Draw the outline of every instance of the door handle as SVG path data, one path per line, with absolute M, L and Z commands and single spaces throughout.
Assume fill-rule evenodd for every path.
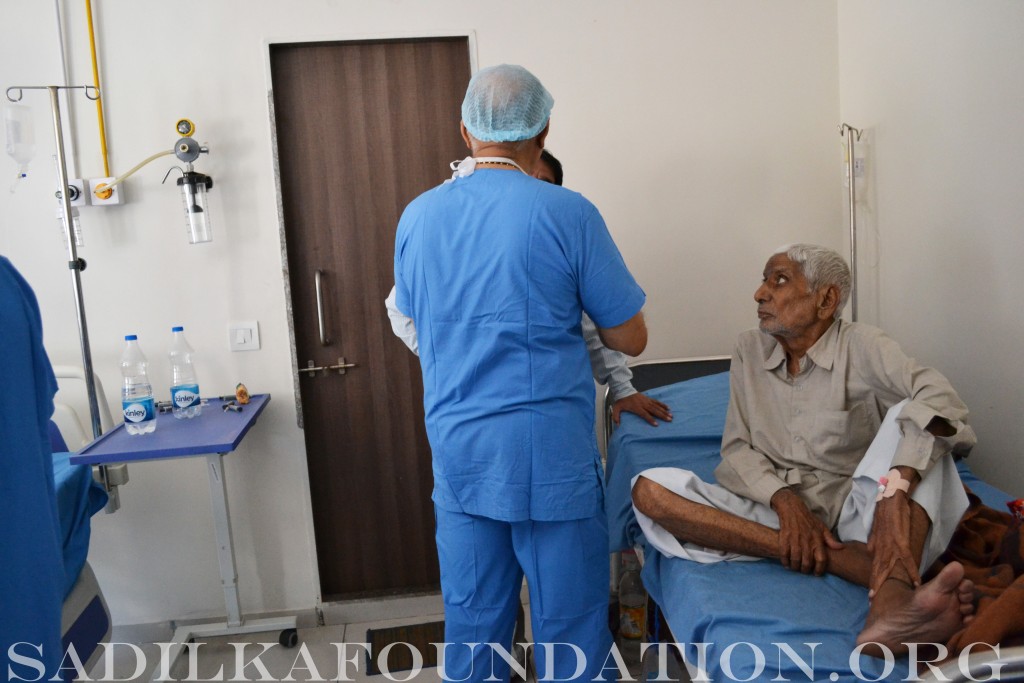
M 331 343 L 326 334 L 325 316 L 323 303 L 322 282 L 323 271 L 319 269 L 315 270 L 315 290 L 317 309 L 317 313 L 320 342 L 322 346 L 326 346 Z

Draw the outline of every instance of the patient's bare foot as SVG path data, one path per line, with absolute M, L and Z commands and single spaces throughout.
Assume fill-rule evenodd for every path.
M 891 582 L 887 583 L 875 598 L 864 629 L 857 638 L 857 644 L 879 643 L 898 655 L 907 652 L 907 643 L 943 643 L 973 617 L 973 582 L 964 579 L 964 568 L 960 563 L 954 562 L 948 565 L 932 580 L 916 589 L 903 585 L 890 586 Z M 884 656 L 884 650 L 873 645 L 863 648 L 863 653 L 875 656 Z

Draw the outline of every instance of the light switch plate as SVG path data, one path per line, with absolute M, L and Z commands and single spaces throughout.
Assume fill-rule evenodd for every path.
M 232 351 L 251 351 L 260 349 L 260 342 L 258 321 L 243 321 L 241 322 L 234 322 L 229 325 L 229 346 Z

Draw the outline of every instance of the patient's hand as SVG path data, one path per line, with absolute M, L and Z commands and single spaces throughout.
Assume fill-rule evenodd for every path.
M 802 499 L 792 489 L 782 488 L 770 499 L 771 506 L 778 516 L 780 524 L 779 535 L 779 559 L 786 568 L 804 573 L 813 573 L 818 576 L 822 575 L 827 567 L 827 552 L 829 548 L 838 550 L 844 548 L 843 544 L 836 540 L 824 523 L 812 514 Z
M 622 411 L 631 412 L 641 417 L 653 426 L 658 426 L 657 418 L 666 421 L 672 421 L 671 411 L 668 406 L 641 393 L 636 393 L 618 400 L 613 404 L 612 417 L 615 424 L 619 425 Z

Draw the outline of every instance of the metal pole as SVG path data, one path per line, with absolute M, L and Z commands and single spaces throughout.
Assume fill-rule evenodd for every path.
M 65 234 L 69 257 L 68 267 L 71 270 L 83 362 L 83 368 L 89 405 L 93 438 L 98 438 L 102 432 L 88 332 L 81 279 L 82 262 L 78 258 L 73 232 L 72 215 L 64 146 L 57 86 L 48 86 L 53 117 L 61 192 L 61 200 L 66 230 Z
M 855 323 L 858 319 L 858 312 L 857 245 L 856 212 L 855 163 L 854 147 L 855 139 L 860 139 L 861 131 L 845 123 L 840 125 L 840 134 L 845 134 L 847 138 L 847 167 L 849 206 L 850 240 L 851 295 L 851 320 Z
M 68 66 L 65 50 L 65 42 L 63 26 L 63 14 L 61 10 L 61 0 L 54 0 L 58 41 L 58 49 L 61 69 L 63 90 L 66 90 L 69 83 Z M 69 136 L 66 141 L 67 149 L 67 166 L 69 174 L 78 177 L 75 144 L 73 136 Z M 73 112 L 70 105 L 70 94 L 65 91 L 62 106 L 62 117 L 68 120 L 69 128 L 73 130 L 74 126 Z
M 68 265 L 72 278 L 83 363 L 83 370 L 90 413 L 90 421 L 94 439 L 101 436 L 102 429 L 86 319 L 81 279 L 81 272 L 85 264 L 77 255 L 77 248 L 74 240 L 70 193 L 61 117 L 61 110 L 58 94 L 60 90 L 83 89 L 87 98 L 96 99 L 99 95 L 98 90 L 90 86 L 13 86 L 6 89 L 7 99 L 12 102 L 21 101 L 24 90 L 48 90 L 54 127 L 60 187 L 60 196 L 69 258 Z M 106 511 L 113 512 L 119 508 L 119 500 L 116 487 L 111 485 L 106 466 L 99 466 L 99 476 L 110 497 Z M 95 97 L 90 96 L 90 89 L 95 93 Z

